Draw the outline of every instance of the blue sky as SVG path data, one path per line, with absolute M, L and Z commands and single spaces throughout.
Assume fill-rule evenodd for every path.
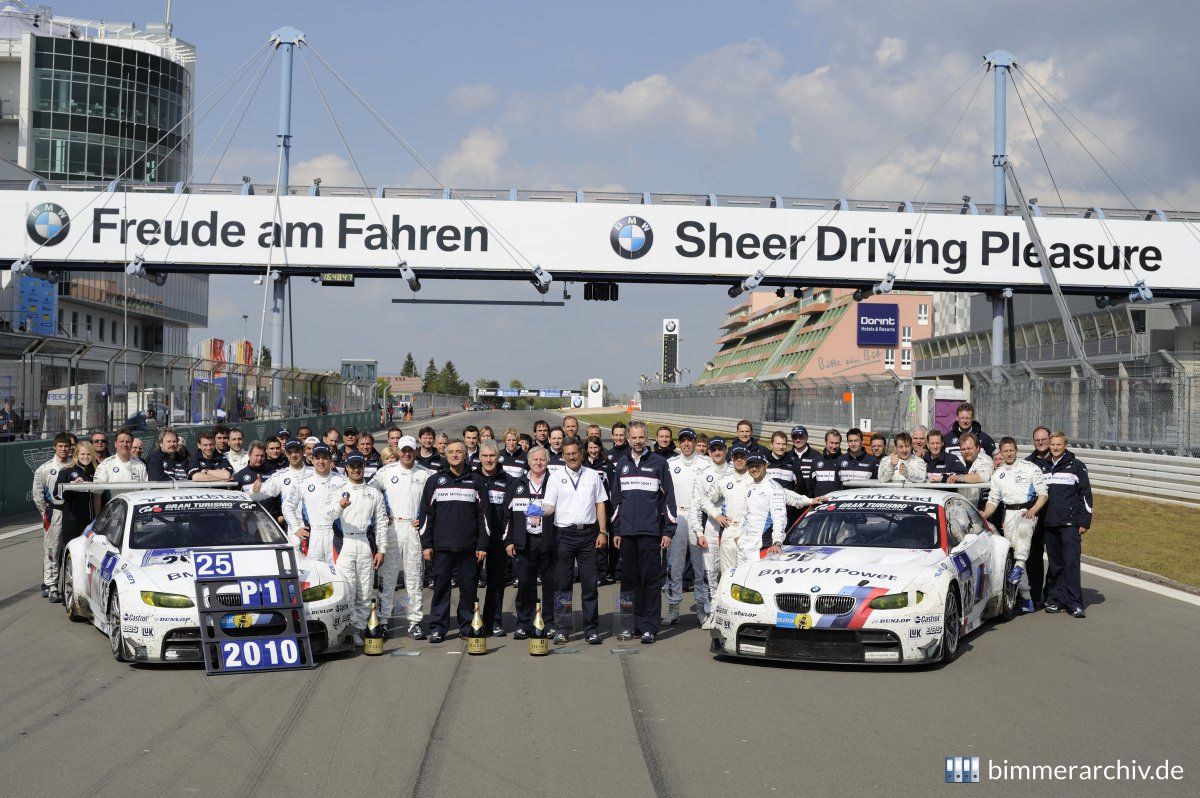
M 307 32 L 309 42 L 367 97 L 451 184 L 459 187 L 616 188 L 627 190 L 834 197 L 975 68 L 984 52 L 1005 47 L 1176 204 L 1200 206 L 1194 133 L 1200 122 L 1192 38 L 1200 20 L 1197 3 L 1012 2 L 1001 5 L 940 2 L 883 4 L 847 2 L 577 4 L 571 3 L 426 3 L 206 2 L 176 0 L 175 32 L 198 47 L 197 99 L 202 99 L 277 28 L 287 24 Z M 569 385 L 600 375 L 617 391 L 628 391 L 658 362 L 660 318 L 682 318 L 682 365 L 696 373 L 713 352 L 718 323 L 730 303 L 722 287 L 623 286 L 619 303 L 584 303 L 580 284 L 566 309 L 393 306 L 390 297 L 406 295 L 398 281 L 364 281 L 355 289 L 325 289 L 297 280 L 294 293 L 296 365 L 334 369 L 340 357 L 375 357 L 383 373 L 398 371 L 407 350 L 424 361 L 453 359 L 463 375 Z M 224 158 L 199 161 L 241 89 L 225 100 L 197 130 L 197 178 L 274 180 L 278 76 L 273 64 Z M 298 60 L 292 183 L 358 184 L 345 152 Z M 429 186 L 434 183 L 329 77 L 320 77 L 370 184 Z M 945 168 L 930 198 L 990 197 L 991 87 L 987 85 L 943 156 Z M 956 108 L 939 114 L 854 191 L 856 197 L 913 198 L 959 114 Z M 1044 124 L 1034 119 L 1067 203 L 1119 204 L 1121 198 L 1058 127 L 1063 150 L 1056 152 Z M 249 278 L 217 277 L 212 280 L 209 329 L 193 336 L 241 337 L 243 313 L 257 320 L 263 305 Z M 1019 108 L 1010 104 L 1010 151 L 1031 193 L 1049 204 L 1053 192 Z M 161 18 L 166 3 L 77 1 L 54 3 L 54 13 L 144 23 Z M 529 298 L 534 290 L 526 285 L 430 282 L 422 297 Z M 1127 171 L 1117 178 L 1139 205 L 1160 205 Z

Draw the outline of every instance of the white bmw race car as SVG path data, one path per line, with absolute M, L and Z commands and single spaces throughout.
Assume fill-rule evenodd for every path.
M 113 655 L 119 662 L 203 661 L 191 550 L 286 544 L 287 538 L 269 514 L 239 491 L 207 488 L 158 488 L 123 493 L 113 498 L 83 534 L 67 543 L 63 565 L 63 601 L 70 620 L 89 620 L 109 637 Z M 298 556 L 297 561 L 312 653 L 348 650 L 350 613 L 346 582 L 327 564 Z M 232 609 L 220 622 L 225 631 L 249 636 L 277 634 L 287 626 L 281 612 L 240 610 L 241 596 L 233 587 L 217 590 L 218 601 Z
M 712 652 L 741 657 L 845 664 L 904 664 L 955 659 L 961 639 L 993 616 L 1006 620 L 1014 615 L 1017 585 L 1009 580 L 1014 563 L 1009 543 L 961 496 L 945 491 L 907 487 L 881 487 L 836 491 L 811 508 L 790 528 L 781 553 L 738 566 L 722 577 L 714 618 Z

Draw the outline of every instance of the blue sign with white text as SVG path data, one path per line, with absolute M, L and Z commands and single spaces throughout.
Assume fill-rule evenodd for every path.
M 875 303 L 856 303 L 857 319 L 857 345 L 861 348 L 883 347 L 894 348 L 899 345 L 900 324 L 898 304 L 889 303 Z

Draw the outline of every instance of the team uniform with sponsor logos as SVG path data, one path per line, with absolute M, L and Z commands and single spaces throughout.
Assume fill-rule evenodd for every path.
M 613 507 L 612 532 L 621 542 L 622 592 L 632 600 L 634 619 L 632 631 L 636 634 L 657 634 L 661 621 L 661 602 L 660 595 L 663 580 L 661 536 L 673 536 L 676 524 L 675 511 L 676 504 L 666 459 L 645 450 L 639 458 L 632 451 L 617 460 L 614 466 L 616 474 L 612 493 Z
M 848 451 L 842 454 L 837 463 L 838 476 L 839 484 L 847 488 L 853 487 L 855 482 L 870 480 L 876 478 L 879 461 L 865 449 L 861 449 L 857 456 Z
M 551 476 L 547 471 L 540 483 L 534 482 L 530 475 L 511 482 L 505 497 L 504 514 L 505 531 L 504 536 L 505 545 L 513 544 L 515 551 L 514 572 L 518 583 L 515 603 L 517 629 L 527 634 L 532 631 L 532 623 L 538 590 L 538 578 L 542 580 L 542 603 L 546 613 L 552 608 L 554 599 L 555 546 L 553 525 L 540 515 L 528 516 L 527 512 L 531 503 L 540 503 L 544 498 Z
M 113 455 L 101 461 L 97 468 L 94 480 L 95 483 L 147 482 L 149 478 L 146 465 L 139 459 L 131 457 L 129 461 L 122 461 L 118 455 Z
M 765 478 L 760 482 L 753 482 L 746 488 L 746 498 L 735 539 L 738 549 L 738 562 L 742 565 L 758 558 L 763 547 L 764 537 L 768 535 L 772 544 L 782 543 L 786 529 L 786 505 L 782 488 L 772 480 Z
M 927 478 L 927 466 L 924 460 L 915 454 L 906 459 L 894 465 L 891 456 L 885 456 L 880 462 L 878 468 L 878 479 L 882 481 L 909 482 L 925 482 Z
M 824 495 L 843 488 L 839 476 L 839 464 L 843 454 L 839 451 L 823 450 L 815 455 L 812 466 L 810 495 Z
M 1056 462 L 1052 458 L 1044 475 L 1049 497 L 1043 513 L 1045 541 L 1049 563 L 1047 577 L 1046 604 L 1053 602 L 1072 611 L 1083 608 L 1080 570 L 1081 548 L 1080 527 L 1090 527 L 1092 523 L 1092 494 L 1087 466 L 1068 449 Z
M 926 467 L 926 479 L 935 482 L 945 482 L 945 476 L 952 474 L 966 474 L 966 468 L 961 458 L 954 454 L 950 454 L 944 450 L 936 457 L 928 456 L 924 459 Z M 936 480 L 930 478 L 934 476 L 939 476 Z
M 812 483 L 812 472 L 819 453 L 810 446 L 806 445 L 801 449 L 793 448 L 790 453 L 795 464 L 796 490 L 801 493 L 812 496 L 820 494 L 815 492 Z
M 489 533 L 489 542 L 484 567 L 485 590 L 482 613 L 482 620 L 485 628 L 489 633 L 502 619 L 503 598 L 508 560 L 504 538 L 504 510 L 507 493 L 511 478 L 498 467 L 496 472 L 491 475 L 484 474 L 480 468 L 477 472 L 487 487 L 487 521 Z
M 357 630 L 364 629 L 367 622 L 368 602 L 372 589 L 375 570 L 373 560 L 374 552 L 384 554 L 386 562 L 388 517 L 382 494 L 376 489 L 365 483 L 354 484 L 348 481 L 337 491 L 327 491 L 325 516 L 334 531 L 334 562 L 349 587 L 349 599 L 351 606 L 351 626 Z M 351 503 L 344 508 L 339 503 L 347 493 Z
M 422 498 L 420 512 L 422 549 L 433 549 L 432 566 L 434 583 L 429 626 L 430 633 L 444 636 L 448 630 L 451 596 L 451 576 L 455 577 L 459 586 L 459 599 L 457 611 L 458 630 L 464 638 L 469 627 L 477 595 L 477 570 L 476 551 L 488 551 L 490 536 L 487 524 L 488 491 L 483 479 L 476 473 L 466 470 L 458 476 L 448 469 L 428 477 Z
M 171 453 L 163 452 L 161 448 L 157 448 L 147 456 L 146 463 L 148 478 L 150 482 L 169 481 L 184 481 L 189 479 L 188 469 L 190 460 L 186 452 L 182 451 Z
M 421 499 L 430 473 L 416 464 L 411 470 L 398 463 L 391 463 L 380 469 L 370 484 L 383 494 L 390 521 L 387 532 L 388 538 L 387 548 L 389 552 L 379 570 L 381 588 L 379 596 L 378 611 L 383 623 L 390 625 L 395 603 L 395 590 L 399 572 L 403 569 L 406 594 L 407 619 L 410 625 L 419 624 L 423 618 L 423 598 L 422 587 L 423 561 L 420 537 L 414 523 L 418 517 Z
M 290 541 L 304 556 L 333 565 L 335 559 L 334 542 L 334 532 L 331 520 L 326 516 L 327 498 L 332 493 L 340 495 L 348 481 L 342 476 L 332 472 L 324 476 L 313 472 L 294 486 L 293 490 L 283 500 L 283 510 Z M 307 540 L 301 540 L 295 533 L 304 527 L 310 531 Z
M 714 465 L 696 477 L 696 487 L 699 493 L 692 507 L 690 528 L 695 531 L 703 529 L 711 559 L 706 564 L 710 592 L 715 592 L 720 577 L 727 573 L 737 564 L 738 558 L 737 538 L 740 533 L 739 526 L 744 514 L 748 488 L 754 481 L 747 471 L 738 475 L 735 468 L 727 462 L 721 466 Z M 732 521 L 728 528 L 721 528 L 716 519 L 723 514 Z M 701 527 L 701 511 L 708 518 Z
M 1029 555 L 1036 519 L 1024 517 L 1024 513 L 1034 506 L 1038 497 L 1047 495 L 1046 481 L 1039 466 L 1026 460 L 1018 460 L 1011 465 L 1004 464 L 995 469 L 990 480 L 986 503 L 1002 505 L 1004 514 L 1002 528 L 1013 549 L 1015 566 L 1025 569 Z M 1029 590 L 1027 586 L 1021 590 L 1024 597 L 1029 598 Z
M 528 471 L 528 463 L 524 452 L 518 447 L 515 451 L 511 452 L 506 449 L 501 450 L 497 461 L 499 465 L 510 478 L 514 479 L 518 479 L 524 476 Z
M 298 484 L 314 473 L 310 466 L 303 465 L 299 468 L 293 468 L 289 465 L 287 469 L 273 472 L 264 480 L 258 492 L 244 491 L 254 500 L 259 502 L 276 518 L 283 518 L 286 525 L 287 519 L 282 507 L 284 499 L 292 490 Z
M 1030 598 L 1037 606 L 1042 603 L 1045 590 L 1045 568 L 1043 560 L 1045 553 L 1044 521 L 1046 513 L 1043 509 L 1035 523 L 1029 554 L 1026 565 L 1026 575 L 1030 591 Z M 1050 468 L 1050 461 L 1049 450 L 1042 457 L 1035 450 L 1024 459 L 1036 466 L 1045 474 Z
M 31 495 L 39 514 L 43 518 L 44 536 L 44 551 L 42 585 L 57 594 L 61 560 L 60 555 L 62 548 L 63 500 L 53 493 L 60 471 L 70 466 L 70 461 L 61 461 L 53 457 L 35 470 L 32 484 Z
M 994 441 L 988 434 L 983 431 L 979 422 L 973 421 L 968 429 L 961 428 L 956 422 L 944 433 L 945 451 L 961 457 L 961 449 L 960 440 L 962 436 L 968 433 L 974 434 L 978 440 L 980 449 L 990 457 L 995 454 L 996 448 Z
M 995 467 L 991 457 L 980 451 L 972 463 L 968 464 L 964 463 L 966 470 L 966 475 L 978 474 L 981 487 L 962 490 L 961 493 L 965 499 L 978 508 L 983 506 L 983 498 L 985 491 L 983 487 L 989 483 Z
M 248 466 L 249 451 L 244 448 L 240 451 L 236 452 L 231 449 L 226 451 L 224 454 L 227 460 L 235 471 L 235 473 L 240 471 Z
M 694 454 L 689 458 L 677 453 L 667 461 L 676 505 L 676 530 L 666 554 L 669 572 L 666 588 L 666 597 L 669 606 L 681 604 L 683 596 L 683 581 L 686 562 L 689 557 L 695 574 L 701 574 L 704 568 L 703 551 L 695 543 L 695 536 L 689 532 L 689 514 L 694 493 L 695 480 L 698 473 L 712 465 L 712 461 L 704 455 Z M 698 604 L 702 604 L 700 596 L 705 590 L 700 577 L 694 579 L 693 594 Z

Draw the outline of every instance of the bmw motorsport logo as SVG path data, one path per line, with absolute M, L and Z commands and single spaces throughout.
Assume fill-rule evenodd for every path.
M 610 230 L 610 242 L 615 253 L 622 258 L 631 259 L 637 259 L 648 253 L 653 243 L 653 232 L 648 222 L 638 216 L 626 216 L 618 220 Z
M 26 225 L 28 234 L 33 241 L 40 245 L 51 246 L 58 244 L 65 238 L 69 229 L 70 219 L 68 213 L 60 206 L 54 203 L 43 203 L 33 208 L 28 215 Z

